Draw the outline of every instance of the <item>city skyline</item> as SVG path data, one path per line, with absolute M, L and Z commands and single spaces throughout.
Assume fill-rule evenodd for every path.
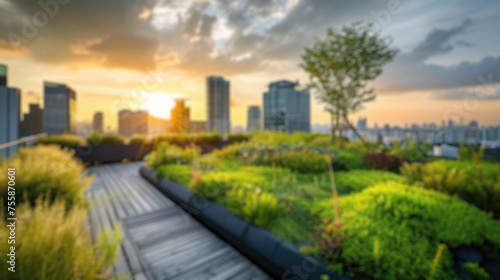
M 378 100 L 367 105 L 360 115 L 367 116 L 374 122 L 402 125 L 407 121 L 438 122 L 450 116 L 449 110 L 461 110 L 468 120 L 475 119 L 485 125 L 498 125 L 496 110 L 500 105 L 499 84 L 500 49 L 494 28 L 498 23 L 500 4 L 490 0 L 480 4 L 467 2 L 441 3 L 402 1 L 400 7 L 390 7 L 386 1 L 372 1 L 366 5 L 336 1 L 262 1 L 228 4 L 223 1 L 171 1 L 167 4 L 149 0 L 137 5 L 129 1 L 106 4 L 90 1 L 61 5 L 58 12 L 30 38 L 14 49 L 6 37 L 0 40 L 0 62 L 9 66 L 9 83 L 18 86 L 23 92 L 22 113 L 27 113 L 29 104 L 42 99 L 44 80 L 62 81 L 72 86 L 79 94 L 77 121 L 91 121 L 94 111 L 103 111 L 106 125 L 117 129 L 116 113 L 122 109 L 138 110 L 149 96 L 163 94 L 173 101 L 177 98 L 190 98 L 193 120 L 205 120 L 204 81 L 206 75 L 221 75 L 232 81 L 231 120 L 234 126 L 246 126 L 246 108 L 250 105 L 262 106 L 261 95 L 270 81 L 284 79 L 307 83 L 308 77 L 298 66 L 301 52 L 316 37 L 323 37 L 326 27 L 338 28 L 355 20 L 375 21 L 382 35 L 391 35 L 400 51 L 394 62 L 388 64 L 383 74 L 374 84 Z M 29 16 L 44 10 L 33 1 L 0 1 L 1 29 L 23 37 L 22 15 Z M 329 117 L 311 93 L 311 124 L 328 124 Z M 95 23 L 83 24 L 84 19 L 78 14 L 90 10 L 96 15 Z M 68 35 L 63 27 L 69 24 L 78 30 Z M 145 92 L 140 98 L 133 92 Z M 56 42 L 60 48 L 50 48 Z M 205 25 L 203 30 L 194 27 Z

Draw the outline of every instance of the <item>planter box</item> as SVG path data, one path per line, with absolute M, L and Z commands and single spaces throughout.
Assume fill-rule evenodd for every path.
M 350 278 L 337 275 L 330 271 L 324 263 L 310 256 L 301 253 L 297 248 L 265 229 L 249 223 L 240 217 L 233 214 L 226 208 L 216 203 L 197 196 L 193 196 L 192 192 L 186 187 L 176 182 L 163 178 L 158 180 L 155 175 L 155 170 L 146 166 L 142 166 L 139 173 L 153 185 L 192 215 L 209 229 L 230 244 L 260 267 L 275 279 L 320 279 L 321 275 L 329 275 L 331 280 L 341 280 Z M 192 195 L 186 199 L 188 193 Z
M 153 144 L 147 144 L 143 145 L 141 144 L 132 144 L 128 145 L 107 145 L 85 146 L 81 146 L 71 148 L 75 151 L 75 156 L 85 163 L 92 163 L 96 162 L 105 163 L 112 163 L 121 162 L 124 160 L 135 161 L 142 160 L 144 156 L 151 152 L 153 149 Z

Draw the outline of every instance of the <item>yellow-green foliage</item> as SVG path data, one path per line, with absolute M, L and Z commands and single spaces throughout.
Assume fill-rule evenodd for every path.
M 481 267 L 477 264 L 476 263 L 466 262 L 464 265 L 465 270 L 470 278 L 472 280 L 491 280 L 491 277 L 488 272 L 487 272 Z
M 500 217 L 500 165 L 482 164 L 477 167 L 463 162 L 438 161 L 426 164 L 404 164 L 400 170 L 403 176 L 403 181 L 409 184 L 415 184 L 446 193 L 452 195 L 456 195 L 468 202 L 473 204 L 484 210 L 493 212 L 496 217 Z
M 330 136 L 323 134 L 317 134 L 301 132 L 296 132 L 291 134 L 284 132 L 264 131 L 260 131 L 252 134 L 251 142 L 255 144 L 268 145 L 273 146 L 271 145 L 287 144 L 294 145 L 298 144 L 307 145 L 315 145 L 322 146 L 328 143 Z
M 41 195 L 49 194 L 52 201 L 56 196 L 66 201 L 66 206 L 70 207 L 84 201 L 83 194 L 91 184 L 92 177 L 85 175 L 84 166 L 73 157 L 74 151 L 61 149 L 56 145 L 48 146 L 41 145 L 30 148 L 20 148 L 17 154 L 12 158 L 7 159 L 0 163 L 0 168 L 5 171 L 8 168 L 15 168 L 16 172 L 16 202 L 20 204 L 26 197 L 33 206 L 35 200 Z M 7 191 L 7 172 L 0 172 L 0 191 L 5 194 Z
M 17 206 L 16 245 L 16 260 L 15 273 L 8 271 L 7 257 L 4 250 L 0 256 L 0 279 L 56 280 L 79 279 L 101 279 L 107 276 L 116 257 L 121 239 L 120 231 L 115 228 L 113 234 L 106 230 L 99 236 L 97 244 L 92 244 L 87 224 L 87 214 L 85 209 L 77 205 L 67 211 L 64 201 L 57 200 L 50 204 L 48 200 L 43 200 L 39 198 L 32 209 L 28 203 Z M 7 244 L 6 239 L 9 233 L 6 224 L 3 220 L 0 224 L 0 239 L 5 249 Z
M 143 144 L 147 143 L 147 138 L 145 136 L 139 135 L 133 135 L 129 140 L 129 144 Z
M 87 145 L 123 145 L 125 144 L 125 140 L 122 136 L 113 134 L 104 134 L 97 131 L 94 131 L 91 135 L 87 137 L 86 142 L 87 140 Z
M 264 227 L 268 227 L 273 225 L 274 221 L 281 216 L 286 214 L 288 210 L 287 207 L 279 203 L 277 199 L 272 194 L 264 192 L 259 188 L 234 188 L 227 193 L 227 205 L 229 209 L 249 222 Z
M 377 279 L 425 279 L 432 275 L 433 279 L 455 279 L 456 275 L 451 254 L 448 249 L 466 245 L 478 248 L 488 257 L 495 258 L 500 257 L 500 222 L 493 219 L 487 214 L 458 198 L 427 189 L 409 186 L 399 183 L 383 183 L 366 189 L 361 192 L 340 198 L 340 207 L 343 218 L 341 233 L 350 237 L 341 244 L 342 253 L 337 261 L 342 263 L 351 271 Z M 316 214 L 326 218 L 332 218 L 331 198 L 314 204 L 313 210 Z M 379 242 L 377 254 L 374 254 L 375 241 Z M 440 250 L 438 244 L 444 244 Z
M 343 171 L 335 173 L 336 185 L 340 192 L 358 192 L 370 186 L 372 186 L 378 183 L 391 181 L 398 182 L 402 181 L 400 176 L 391 172 L 379 170 L 353 170 L 348 172 Z
M 84 145 L 84 140 L 78 136 L 70 134 L 62 134 L 60 135 L 55 135 L 45 136 L 38 139 L 35 143 L 35 145 L 42 144 L 46 145 L 55 144 L 57 145 L 71 147 L 76 146 L 80 146 Z
M 146 164 L 154 168 L 156 168 L 162 165 L 171 164 L 184 164 L 191 163 L 193 159 L 200 155 L 200 151 L 199 147 L 187 147 L 183 148 L 176 145 L 172 145 L 167 142 L 162 142 L 158 145 L 157 150 L 152 152 L 145 157 Z

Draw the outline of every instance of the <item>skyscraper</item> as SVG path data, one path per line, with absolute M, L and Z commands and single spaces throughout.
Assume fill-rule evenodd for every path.
M 103 112 L 95 112 L 95 113 L 93 117 L 93 130 L 96 131 L 103 132 Z
M 264 130 L 285 131 L 291 133 L 297 131 L 310 132 L 310 94 L 306 92 L 295 91 L 295 87 L 299 84 L 283 80 L 271 83 L 270 83 L 268 92 L 264 93 L 263 97 L 264 111 Z
M 49 134 L 76 133 L 76 92 L 64 84 L 60 84 L 49 82 L 44 82 L 44 103 L 43 126 L 43 131 Z
M 0 86 L 7 86 L 7 66 L 5 65 L 0 64 Z
M 206 132 L 216 132 L 220 134 L 225 138 L 226 138 L 229 132 L 230 126 L 230 82 L 221 77 L 216 77 L 212 76 L 207 78 L 207 115 Z
M 187 132 L 189 131 L 190 121 L 190 108 L 185 106 L 185 100 L 179 99 L 175 101 L 176 103 L 175 107 L 172 109 L 171 114 L 171 127 L 172 131 L 177 132 Z
M 15 88 L 9 88 L 4 85 L 0 85 L 0 144 L 2 144 L 17 140 L 19 139 L 20 133 L 20 114 L 21 94 L 19 89 Z M 5 157 L 11 155 L 17 151 L 17 147 L 11 147 L 9 148 L 0 150 L 0 154 Z
M 247 132 L 251 132 L 258 131 L 261 129 L 261 111 L 259 106 L 251 106 L 249 107 L 248 108 L 247 127 Z
M 135 134 L 143 135 L 147 135 L 148 131 L 149 115 L 147 111 L 142 110 L 134 112 L 127 110 L 120 110 L 118 117 L 118 124 L 119 134 L 125 137 L 129 137 Z
M 34 135 L 42 133 L 42 128 L 43 110 L 41 109 L 39 104 L 29 104 L 29 113 L 24 114 L 24 117 L 22 122 L 21 123 L 21 135 L 22 137 Z

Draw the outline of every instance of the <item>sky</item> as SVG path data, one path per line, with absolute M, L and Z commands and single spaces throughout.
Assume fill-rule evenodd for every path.
M 206 120 L 205 76 L 220 75 L 231 81 L 231 121 L 233 125 L 245 125 L 247 106 L 262 105 L 262 96 L 270 82 L 283 79 L 308 83 L 309 77 L 299 66 L 304 49 L 325 36 L 327 27 L 338 29 L 355 21 L 373 22 L 380 37 L 391 36 L 394 46 L 400 50 L 396 58 L 385 67 L 383 74 L 369 85 L 375 89 L 378 98 L 352 117 L 354 122 L 360 117 L 368 117 L 368 126 L 388 124 L 395 125 L 430 122 L 440 123 L 448 119 L 466 123 L 476 119 L 481 125 L 500 125 L 500 37 L 497 30 L 500 25 L 500 1 L 358 0 L 246 0 L 241 1 L 219 0 L 40 0 L 0 0 L 0 63 L 9 66 L 9 85 L 22 89 L 23 110 L 27 109 L 29 103 L 43 103 L 43 81 L 65 83 L 77 92 L 77 121 L 90 121 L 95 111 L 104 111 L 105 127 L 116 128 L 117 112 L 121 109 L 154 108 L 168 118 L 173 98 L 185 98 L 191 109 L 191 119 Z M 311 123 L 316 124 L 329 124 L 329 116 L 312 94 Z

